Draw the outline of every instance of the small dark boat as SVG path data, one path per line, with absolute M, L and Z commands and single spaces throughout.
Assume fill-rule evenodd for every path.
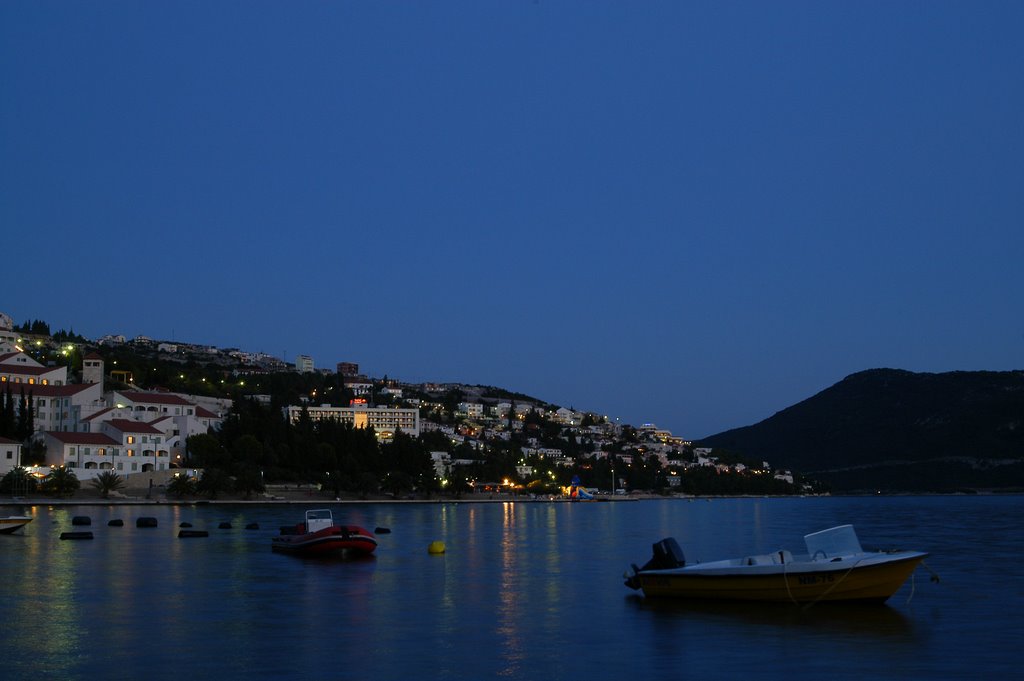
M 93 540 L 93 533 L 90 531 L 67 531 L 60 534 L 60 540 Z
M 209 536 L 209 532 L 205 530 L 184 529 L 180 529 L 178 534 L 178 538 L 200 538 Z
M 306 511 L 304 522 L 292 527 L 282 527 L 280 535 L 272 538 L 272 550 L 281 552 L 309 556 L 314 556 L 343 551 L 358 554 L 369 555 L 377 548 L 376 536 L 360 526 L 334 524 L 331 510 L 325 509 Z

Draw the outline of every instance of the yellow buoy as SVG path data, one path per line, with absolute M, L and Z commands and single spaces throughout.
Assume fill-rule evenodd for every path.
M 429 544 L 428 549 L 428 553 L 433 554 L 441 554 L 445 553 L 446 548 L 444 543 L 441 541 L 434 541 Z

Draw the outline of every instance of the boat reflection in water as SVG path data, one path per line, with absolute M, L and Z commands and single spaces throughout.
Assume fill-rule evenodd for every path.
M 637 595 L 628 595 L 627 600 L 632 607 L 672 622 L 684 628 L 740 629 L 746 632 L 757 631 L 764 634 L 773 632 L 781 638 L 813 631 L 817 637 L 824 635 L 852 639 L 883 639 L 892 642 L 909 641 L 920 635 L 915 629 L 913 620 L 892 607 L 861 603 L 825 604 L 809 607 L 800 607 L 779 603 L 643 598 Z

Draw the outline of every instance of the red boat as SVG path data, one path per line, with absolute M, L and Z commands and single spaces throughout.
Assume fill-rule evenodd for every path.
M 306 511 L 304 522 L 298 524 L 293 528 L 282 528 L 280 535 L 272 538 L 272 550 L 281 552 L 309 556 L 315 556 L 338 552 L 347 552 L 366 555 L 372 554 L 377 546 L 376 538 L 371 532 L 359 526 L 334 524 L 331 510 L 326 509 Z

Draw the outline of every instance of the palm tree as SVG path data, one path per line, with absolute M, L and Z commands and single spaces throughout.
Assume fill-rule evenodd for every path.
M 60 465 L 60 467 L 51 469 L 51 473 L 44 478 L 42 488 L 47 492 L 55 496 L 70 498 L 80 487 L 80 482 L 73 470 Z
M 125 480 L 114 471 L 104 471 L 90 481 L 90 484 L 99 491 L 100 495 L 105 499 L 109 498 L 110 492 L 119 490 L 125 486 Z
M 27 471 L 24 467 L 18 466 L 11 470 L 0 479 L 0 492 L 12 494 L 17 496 L 27 494 L 36 490 L 37 484 L 36 478 Z
M 194 496 L 197 492 L 197 485 L 194 478 L 186 475 L 176 475 L 168 484 L 167 491 L 174 495 L 179 499 L 188 496 Z

